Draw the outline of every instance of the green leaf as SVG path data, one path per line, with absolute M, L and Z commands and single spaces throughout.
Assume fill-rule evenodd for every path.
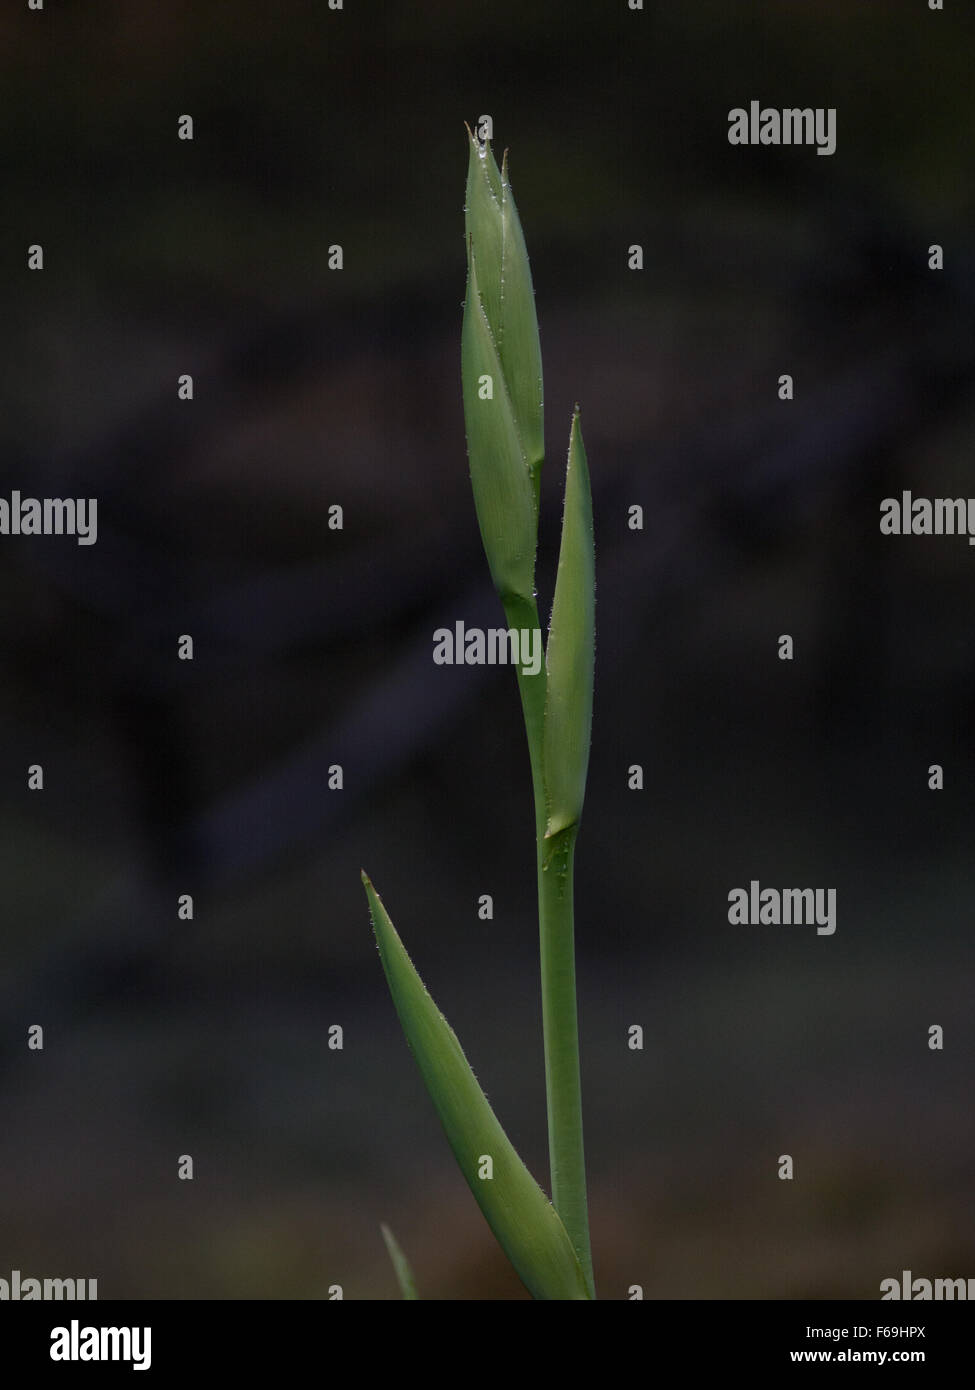
M 508 178 L 508 156 L 505 150 L 502 165 L 502 291 L 499 351 L 526 460 L 532 479 L 537 502 L 540 471 L 544 455 L 543 395 L 543 376 L 540 341 L 532 280 L 523 232 Z
M 594 670 L 595 574 L 592 499 L 577 405 L 572 419 L 567 464 L 562 533 L 550 629 L 546 650 L 547 688 L 543 743 L 543 759 L 548 817 L 546 832 L 547 839 L 579 822 L 583 807 L 591 738 Z
M 537 1300 L 584 1300 L 590 1297 L 581 1265 L 560 1218 L 508 1140 L 473 1073 L 456 1036 L 424 986 L 367 874 L 362 874 L 381 960 L 401 1024 L 462 1172 L 495 1235 L 524 1284 Z M 479 1177 L 485 1157 L 492 1159 L 493 1177 Z
M 526 245 L 507 173 L 507 153 L 499 172 L 489 142 L 480 143 L 469 130 L 469 162 L 465 207 L 468 278 L 462 346 L 462 371 L 469 456 L 478 517 L 491 571 L 500 592 L 531 598 L 533 591 L 540 471 L 544 454 L 542 361 L 535 303 Z M 530 514 L 516 471 L 516 458 L 529 480 Z M 494 399 L 483 400 L 483 377 L 490 376 Z
M 413 1274 L 410 1264 L 388 1225 L 381 1223 L 381 1230 L 394 1270 L 401 1293 L 404 1300 L 413 1301 L 419 1299 Z
M 508 156 L 505 150 L 500 173 L 488 140 L 482 145 L 468 130 L 470 149 L 465 211 L 468 247 L 472 246 L 480 264 L 480 297 L 495 342 L 511 401 L 525 460 L 537 494 L 538 477 L 544 454 L 542 359 L 532 280 L 524 237 L 508 174 Z
M 501 597 L 516 596 L 529 601 L 533 598 L 537 521 L 536 502 L 501 364 L 480 296 L 477 257 L 471 249 L 462 332 L 462 383 L 471 480 L 480 530 L 493 581 Z M 485 398 L 481 383 L 490 378 L 491 398 Z
M 468 256 L 472 242 L 481 268 L 479 295 L 496 344 L 500 347 L 503 225 L 501 176 L 488 141 L 481 145 L 468 128 L 469 144 L 469 162 L 465 203 L 465 227 Z

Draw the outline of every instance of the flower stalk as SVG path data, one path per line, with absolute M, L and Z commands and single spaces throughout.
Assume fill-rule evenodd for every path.
M 512 1148 L 461 1052 L 459 1042 L 425 990 L 370 882 L 363 875 L 380 955 L 400 1019 L 459 1164 L 492 1229 L 534 1297 L 594 1299 L 583 1138 L 574 947 L 574 853 L 585 793 L 591 733 L 594 662 L 594 543 L 588 468 L 577 405 L 570 426 L 561 543 L 545 661 L 536 674 L 516 666 L 528 745 L 534 803 L 542 1007 L 552 1203 L 548 1202 Z M 507 154 L 499 171 L 488 141 L 480 142 L 468 129 L 469 157 L 465 213 L 468 277 L 461 339 L 462 385 L 471 483 L 484 549 L 509 630 L 541 632 L 534 587 L 541 469 L 544 451 L 542 363 L 533 289 L 525 242 L 508 179 Z M 484 1158 L 491 1158 L 492 1180 L 481 1181 Z

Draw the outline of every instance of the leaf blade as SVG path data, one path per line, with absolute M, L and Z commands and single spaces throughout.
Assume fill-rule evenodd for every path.
M 588 1300 L 590 1296 L 578 1257 L 558 1215 L 510 1143 L 472 1071 L 455 1034 L 425 988 L 367 874 L 362 875 L 379 952 L 400 1021 L 459 1166 L 489 1225 L 526 1287 L 538 1299 Z M 476 1174 L 485 1154 L 493 1159 L 493 1178 L 480 1179 Z
M 576 406 L 572 419 L 567 463 L 562 533 L 555 590 L 546 655 L 547 688 L 543 740 L 543 757 L 548 817 L 545 837 L 549 838 L 579 822 L 584 802 L 591 738 L 595 648 L 595 570 L 592 502 L 587 460 Z
M 469 145 L 469 163 L 465 202 L 465 237 L 469 257 L 471 244 L 475 247 L 481 267 L 480 293 L 484 310 L 496 340 L 500 343 L 503 245 L 502 192 L 501 176 L 488 140 L 482 146 L 468 127 Z
M 537 500 L 544 452 L 543 375 L 540 340 L 531 273 L 524 236 L 508 177 L 507 150 L 503 156 L 501 176 L 502 198 L 501 325 L 499 351 L 526 460 Z
M 477 256 L 469 249 L 468 284 L 463 317 L 461 357 L 463 398 L 471 480 L 479 526 L 494 585 L 500 594 L 532 599 L 534 591 L 534 573 L 537 538 L 537 505 L 495 340 L 480 297 Z M 482 398 L 479 385 L 486 375 L 492 382 L 492 398 Z
M 465 215 L 468 279 L 462 335 L 462 376 L 470 469 L 481 532 L 495 584 L 504 598 L 506 591 L 525 599 L 532 598 L 541 470 L 544 452 L 542 359 L 534 295 L 526 246 L 508 175 L 507 152 L 499 172 L 489 141 L 480 142 L 468 128 L 469 154 Z M 494 400 L 484 401 L 476 387 L 486 374 L 492 378 Z M 516 478 L 515 457 L 529 478 L 526 495 Z M 519 562 L 514 566 L 503 536 L 511 531 Z M 500 509 L 503 495 L 509 510 Z M 531 496 L 530 514 L 525 498 Z
M 386 1223 L 381 1223 L 381 1231 L 403 1299 L 407 1301 L 420 1301 L 412 1269 L 408 1260 L 390 1228 Z

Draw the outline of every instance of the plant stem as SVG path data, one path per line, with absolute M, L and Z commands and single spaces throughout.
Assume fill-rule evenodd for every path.
M 580 1260 L 591 1297 L 595 1297 L 590 1244 L 583 1134 L 575 972 L 573 868 L 577 825 L 572 825 L 546 841 L 547 812 L 542 757 L 546 688 L 545 664 L 536 675 L 525 674 L 520 666 L 516 667 L 529 748 L 535 811 L 541 985 L 550 1171 L 552 1200 Z M 536 602 L 519 596 L 502 597 L 508 628 L 540 629 Z

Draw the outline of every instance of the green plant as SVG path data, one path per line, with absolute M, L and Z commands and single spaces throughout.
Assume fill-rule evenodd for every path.
M 552 1199 L 550 1203 L 509 1142 L 463 1054 L 458 1040 L 423 985 L 367 875 L 362 874 L 379 952 L 398 1015 L 459 1165 L 493 1231 L 529 1291 L 539 1299 L 594 1299 L 583 1145 L 574 954 L 573 861 L 588 768 L 594 672 L 594 564 L 592 510 L 588 471 L 577 405 L 570 429 L 560 550 L 545 660 L 534 675 L 524 661 L 517 668 L 533 784 L 545 1067 Z M 529 632 L 542 643 L 534 583 L 543 441 L 542 365 L 533 290 L 524 240 L 508 177 L 506 153 L 499 171 L 488 141 L 481 142 L 469 131 L 469 163 L 465 211 L 468 274 L 462 333 L 462 383 L 471 480 L 484 548 L 509 630 Z M 386 1236 L 402 1288 L 413 1287 L 402 1251 Z

